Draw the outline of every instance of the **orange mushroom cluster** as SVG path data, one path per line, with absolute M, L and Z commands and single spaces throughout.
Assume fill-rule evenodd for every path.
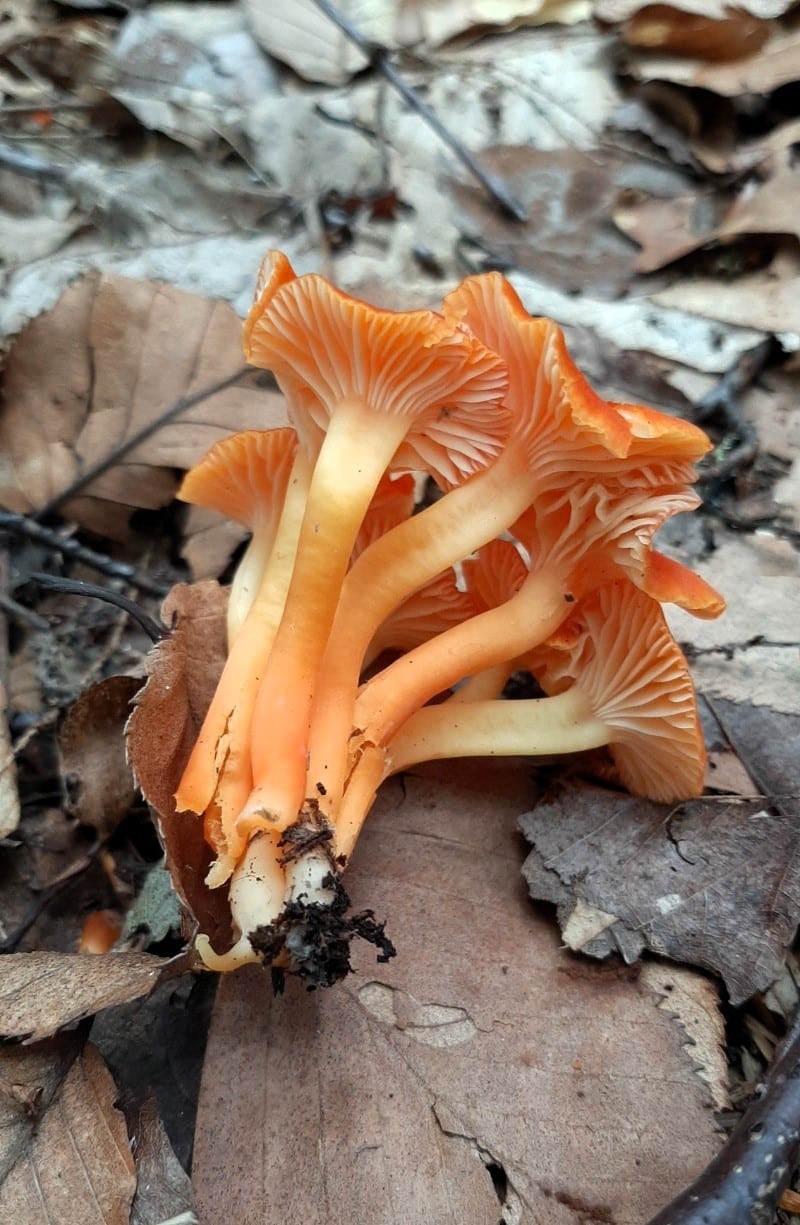
M 710 447 L 704 432 L 680 420 L 637 405 L 607 403 L 593 392 L 572 361 L 556 323 L 528 316 L 510 285 L 498 273 L 471 277 L 445 299 L 441 311 L 383 311 L 346 296 L 317 275 L 296 276 L 283 255 L 266 258 L 243 336 L 247 361 L 272 371 L 286 397 L 292 429 L 239 434 L 217 445 L 185 479 L 180 496 L 235 518 L 253 533 L 230 590 L 227 664 L 176 794 L 177 808 L 198 814 L 215 857 L 207 885 L 227 889 L 237 939 L 232 949 L 215 951 L 201 934 L 196 943 L 206 965 L 223 971 L 276 953 L 293 968 L 284 916 L 334 906 L 338 881 L 381 781 L 393 772 L 439 757 L 573 752 L 608 744 L 622 782 L 635 793 L 670 802 L 701 793 L 705 754 L 691 679 L 660 608 L 672 602 L 703 618 L 720 615 L 723 599 L 696 574 L 655 551 L 652 537 L 669 516 L 696 507 L 694 464 Z M 500 696 L 509 677 L 517 669 L 529 669 L 547 697 L 509 703 Z M 419 476 L 433 479 L 442 496 L 414 514 Z

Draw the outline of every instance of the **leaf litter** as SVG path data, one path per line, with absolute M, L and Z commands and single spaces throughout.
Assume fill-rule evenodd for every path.
M 592 893 L 617 844 L 598 837 L 585 878 L 562 882 L 558 906 L 593 953 L 612 932 L 632 958 L 637 941 L 719 974 L 737 1000 L 754 992 L 773 1032 L 768 978 L 779 977 L 796 922 L 794 878 L 779 879 L 777 844 L 789 858 L 796 781 L 780 751 L 796 734 L 797 448 L 791 408 L 796 402 L 796 224 L 791 208 L 796 33 L 780 1 L 741 4 L 735 14 L 686 0 L 653 30 L 653 6 L 609 0 L 590 6 L 604 29 L 586 23 L 590 5 L 454 1 L 397 12 L 377 2 L 344 6 L 365 35 L 376 38 L 451 130 L 529 209 L 528 223 L 502 221 L 458 162 L 310 3 L 287 2 L 265 33 L 256 5 L 159 6 L 152 12 L 40 23 L 33 6 L 15 6 L 0 67 L 14 149 L 0 148 L 0 240 L 6 248 L 4 327 L 14 332 L 5 381 L 3 504 L 31 518 L 88 475 L 91 480 L 13 552 L 10 659 L 3 664 L 19 784 L 4 766 L 8 831 L 0 879 L 0 918 L 14 948 L 3 963 L 10 975 L 26 956 L 45 956 L 64 993 L 39 1005 L 36 974 L 9 996 L 9 1033 L 42 1035 L 24 1054 L 49 1053 L 49 1034 L 103 1008 L 97 1037 L 177 993 L 156 981 L 180 949 L 174 898 L 147 895 L 165 873 L 141 803 L 123 811 L 130 784 L 117 756 L 126 710 L 97 711 L 90 682 L 116 687 L 143 663 L 145 643 L 114 614 L 84 613 L 27 586 L 27 573 L 51 567 L 90 578 L 70 546 L 104 552 L 108 580 L 137 593 L 112 567 L 132 561 L 164 586 L 187 576 L 181 553 L 198 577 L 222 575 L 242 536 L 203 513 L 167 510 L 181 470 L 226 432 L 283 421 L 280 399 L 250 377 L 206 399 L 202 391 L 241 363 L 236 311 L 245 309 L 256 264 L 268 245 L 286 247 L 299 268 L 331 271 L 341 286 L 397 306 L 436 300 L 465 272 L 506 267 L 532 311 L 556 317 L 599 389 L 620 399 L 640 396 L 692 417 L 701 398 L 765 336 L 777 333 L 783 347 L 754 385 L 738 391 L 734 418 L 712 423 L 723 460 L 736 440 L 736 415 L 755 431 L 755 455 L 709 483 L 703 530 L 670 546 L 724 589 L 734 612 L 722 622 L 676 625 L 715 718 L 708 797 L 669 824 L 678 846 L 628 797 L 563 778 L 561 798 L 534 807 L 535 852 L 566 824 L 544 823 L 549 803 L 589 829 L 598 804 L 632 805 L 625 880 Z M 232 1057 L 281 1082 L 326 1032 L 336 1050 L 340 1024 L 365 1034 L 377 1061 L 362 1118 L 336 1113 L 342 1081 L 327 1071 L 287 1122 L 274 1199 L 288 1193 L 292 1157 L 316 1170 L 317 1153 L 349 1144 L 366 1171 L 348 1187 L 327 1172 L 343 1204 L 411 1204 L 414 1192 L 359 1127 L 407 1144 L 441 1201 L 461 1204 L 459 1220 L 532 1219 L 526 1205 L 542 1201 L 548 1220 L 606 1219 L 615 1197 L 630 1195 L 614 1220 L 645 1221 L 717 1147 L 708 1106 L 725 1104 L 718 993 L 709 978 L 661 961 L 602 967 L 555 949 L 552 919 L 523 899 L 508 833 L 526 805 L 515 799 L 492 837 L 491 916 L 514 906 L 517 937 L 495 985 L 497 929 L 476 935 L 485 917 L 466 901 L 469 844 L 456 783 L 409 780 L 411 803 L 397 834 L 379 817 L 357 886 L 365 905 L 387 897 L 401 917 L 402 957 L 338 994 L 268 1001 L 262 981 L 225 983 L 213 1033 L 236 1034 L 225 1055 L 209 1048 L 195 1177 L 203 1198 L 215 1169 L 227 1184 L 234 1157 L 214 1153 L 208 1102 L 220 1099 L 236 1127 L 249 1096 L 232 1101 L 221 1081 Z M 197 620 L 185 601 L 164 651 L 181 680 L 176 698 L 150 688 L 165 733 L 151 764 L 143 741 L 138 768 L 155 809 L 170 811 L 169 780 L 207 699 L 211 659 L 219 658 L 219 588 Z M 593 1132 L 568 1175 L 565 1120 L 538 1119 L 545 1147 L 529 1154 L 522 1128 L 503 1130 L 489 1085 L 514 1073 L 537 1080 L 512 1118 L 525 1117 L 547 1084 L 556 1109 L 569 1103 Z M 675 1081 L 674 1126 L 647 1150 L 654 1176 L 639 1201 L 620 1186 L 644 1150 L 630 1138 L 631 1163 L 585 1172 L 599 1127 L 611 1135 L 627 1114 L 654 1136 L 669 1080 Z M 653 889 L 625 899 L 644 851 L 684 889 L 699 872 L 708 906 L 696 923 L 689 903 L 661 915 Z M 140 1191 L 157 1167 L 178 1213 L 192 1210 L 151 1113 L 128 1112 L 131 1135 L 148 1118 Z M 74 954 L 83 918 L 109 906 L 130 916 L 117 950 L 103 958 Z M 189 825 L 167 835 L 167 854 L 188 902 L 205 851 Z M 192 1092 L 177 1123 L 168 1078 L 157 1103 L 184 1166 L 191 1149 Z M 663 1076 L 658 1098 L 628 1106 L 622 1056 Z M 498 1025 L 483 1012 L 496 995 L 501 1032 L 522 1049 L 470 1062 Z M 78 698 L 86 713 L 67 717 L 68 761 L 57 760 L 54 719 Z M 431 847 L 417 911 L 401 916 L 418 886 L 419 861 L 398 837 Z M 536 988 L 536 1029 L 513 1001 L 527 967 Z M 282 66 L 279 39 L 291 40 L 314 85 Z M 121 1079 L 127 1052 L 124 1025 L 103 1049 Z M 200 403 L 159 428 L 160 414 L 196 388 Z M 442 786 L 436 807 L 414 816 L 415 788 Z M 566 980 L 580 1023 L 551 1016 Z M 352 1061 L 354 1044 L 342 1052 L 346 1074 L 361 1090 L 365 1063 Z M 128 1057 L 136 1093 L 160 1074 Z M 257 1008 L 257 1023 L 242 1036 L 236 995 Z M 262 1194 L 260 1157 L 236 1196 Z M 131 1212 L 126 1177 L 120 1219 L 147 1219 L 147 1197 Z M 617 1053 L 599 1074 L 580 1044 Z M 674 1143 L 690 1123 L 696 1144 L 687 1159 Z M 271 1032 L 286 1064 L 252 1043 Z M 119 320 L 117 334 L 92 330 L 92 315 Z M 119 450 L 148 423 L 154 432 L 126 455 Z M 43 650 L 41 616 L 50 618 L 54 642 Z M 630 1054 L 631 1035 L 643 1028 L 649 1044 Z M 458 1085 L 477 1079 L 482 1091 L 466 1100 Z M 54 32 L 61 56 L 57 77 L 51 67 Z M 607 784 L 602 760 L 584 766 Z M 305 20 L 319 39 L 297 38 Z

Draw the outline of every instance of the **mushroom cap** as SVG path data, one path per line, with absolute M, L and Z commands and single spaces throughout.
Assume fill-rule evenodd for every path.
M 559 567 L 571 592 L 581 598 L 600 585 L 624 575 L 657 601 L 675 603 L 702 618 L 716 618 L 725 608 L 724 600 L 711 586 L 689 569 L 656 553 L 652 546 L 656 531 L 673 515 L 695 508 L 701 501 L 691 488 L 650 485 L 655 470 L 650 468 L 644 486 L 627 483 L 639 479 L 634 469 L 617 479 L 581 479 L 543 492 L 512 529 L 531 554 L 533 570 L 550 564 Z
M 296 432 L 289 427 L 263 431 L 244 431 L 221 440 L 185 475 L 177 495 L 181 500 L 216 511 L 252 529 L 258 520 L 277 523 L 283 504 L 297 446 Z
M 632 439 L 628 457 L 632 459 L 648 456 L 653 458 L 660 457 L 674 462 L 681 460 L 695 463 L 711 450 L 713 445 L 704 431 L 692 423 L 677 417 L 643 405 L 614 402 L 613 407 L 626 421 L 630 427 Z
M 624 578 L 593 591 L 575 611 L 585 630 L 566 662 L 565 653 L 546 646 L 531 654 L 534 674 L 546 693 L 563 691 L 569 678 L 590 696 L 595 714 L 612 729 L 610 748 L 623 783 L 631 791 L 666 803 L 702 794 L 706 758 L 693 683 L 685 659 L 668 628 L 659 604 Z
M 284 255 L 269 253 L 262 267 L 257 298 L 244 324 L 244 353 L 250 363 L 271 370 L 286 396 L 291 419 L 304 446 L 315 456 L 331 415 L 341 402 L 356 400 L 376 414 L 408 417 L 409 429 L 394 458 L 392 467 L 426 471 L 456 484 L 488 464 L 501 450 L 510 426 L 509 413 L 500 406 L 509 381 L 503 361 L 472 334 L 469 329 L 430 310 L 395 312 L 375 308 L 340 291 L 315 273 L 296 277 Z
M 513 288 L 496 272 L 469 278 L 443 300 L 444 315 L 465 324 L 507 363 L 510 381 L 505 403 L 513 415 L 509 444 L 523 446 L 528 462 L 543 483 L 568 471 L 601 471 L 629 452 L 632 431 L 624 417 L 592 390 L 568 353 L 563 334 L 552 320 L 530 317 Z

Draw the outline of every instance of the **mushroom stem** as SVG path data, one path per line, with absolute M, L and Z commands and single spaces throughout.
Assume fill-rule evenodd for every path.
M 448 702 L 455 704 L 485 700 L 500 699 L 507 682 L 519 666 L 517 661 L 513 659 L 498 663 L 472 675 L 455 690 Z
M 363 660 L 380 625 L 402 601 L 444 571 L 502 534 L 520 517 L 535 497 L 536 487 L 522 449 L 510 447 L 491 466 L 449 492 L 435 504 L 386 533 L 367 548 L 356 561 L 345 580 L 327 646 L 315 697 L 309 745 L 311 786 L 320 781 L 329 793 L 322 807 L 327 814 L 333 812 L 341 793 L 349 735 L 354 724 L 354 709 Z M 474 670 L 466 668 L 456 680 Z
M 355 398 L 341 402 L 332 416 L 313 473 L 291 581 L 282 618 L 258 693 L 253 714 L 251 749 L 254 789 L 236 825 L 246 837 L 257 828 L 284 830 L 295 821 L 305 795 L 308 735 L 314 688 L 357 533 L 379 483 L 409 427 L 409 419 L 399 415 L 382 417 L 379 430 L 369 406 Z
M 389 768 L 386 749 L 369 745 L 362 747 L 361 755 L 353 769 L 336 814 L 333 841 L 333 853 L 340 862 L 347 862 L 350 857 L 380 785 L 393 771 Z
M 232 747 L 246 746 L 257 692 L 283 611 L 290 580 L 308 484 L 308 460 L 298 450 L 287 490 L 287 497 L 268 564 L 257 595 L 232 645 L 223 672 L 175 796 L 177 810 L 205 813 L 211 803 L 223 769 L 230 776 L 234 769 L 230 754 Z M 237 756 L 249 768 L 248 754 L 240 751 Z
M 590 697 L 577 685 L 563 693 L 552 697 L 514 701 L 481 701 L 452 707 L 449 703 L 420 709 L 409 719 L 388 747 L 389 772 L 394 773 L 424 761 L 453 757 L 496 756 L 536 756 L 578 752 L 602 746 L 612 741 L 615 729 L 595 715 Z
M 571 603 L 566 599 L 559 573 L 550 568 L 529 574 L 517 593 L 501 605 L 471 618 L 410 651 L 381 672 L 364 686 L 355 704 L 354 725 L 370 743 L 385 745 L 412 714 L 437 694 L 463 678 L 519 655 L 541 644 L 554 633 L 569 614 Z M 326 789 L 332 784 L 323 780 Z M 334 789 L 338 780 L 332 779 Z
M 608 744 L 613 733 L 609 725 L 595 716 L 589 696 L 576 686 L 562 694 L 552 697 L 511 702 L 494 700 L 455 704 L 451 701 L 416 711 L 386 748 L 366 744 L 350 775 L 336 817 L 333 848 L 334 854 L 349 859 L 380 784 L 392 774 L 433 759 L 481 756 L 543 756 L 581 751 Z
M 267 551 L 264 540 L 255 532 L 234 577 L 228 607 L 228 638 L 230 647 L 241 630 L 247 616 L 256 599 L 267 599 L 274 611 L 274 629 L 279 624 L 291 578 L 305 509 L 311 472 L 310 460 L 302 450 L 298 450 L 294 460 L 277 529 Z
M 258 928 L 273 923 L 280 915 L 284 907 L 287 884 L 278 846 L 278 835 L 261 833 L 251 840 L 241 861 L 234 870 L 229 892 L 231 914 L 239 937 L 227 953 L 216 954 L 207 936 L 201 934 L 196 937 L 195 946 L 205 966 L 210 970 L 224 972 L 261 959 L 252 947 L 248 936 Z

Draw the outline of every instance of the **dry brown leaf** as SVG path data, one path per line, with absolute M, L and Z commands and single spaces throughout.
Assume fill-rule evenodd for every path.
M 708 19 L 721 20 L 729 17 L 732 9 L 737 10 L 764 20 L 780 17 L 793 6 L 795 0 L 738 0 L 734 6 L 728 0 L 676 0 L 670 7 L 688 14 L 694 14 Z M 647 0 L 594 0 L 594 14 L 599 20 L 607 22 L 619 22 L 627 20 L 649 6 Z
M 68 1043 L 49 1043 L 34 1049 L 7 1047 L 0 1056 L 0 1107 L 12 1126 L 11 1138 L 5 1127 L 0 1129 L 5 1160 L 0 1161 L 0 1219 L 31 1225 L 51 1223 L 75 1225 L 128 1225 L 136 1181 L 124 1117 L 115 1107 L 116 1087 L 97 1050 L 89 1045 L 71 1061 Z
M 134 774 L 145 797 L 157 815 L 157 823 L 174 886 L 188 912 L 219 948 L 230 938 L 230 918 L 225 890 L 209 891 L 203 883 L 213 855 L 204 838 L 202 820 L 196 814 L 175 811 L 173 797 L 217 683 L 227 654 L 225 613 L 228 594 L 214 581 L 192 585 L 180 584 L 169 595 L 161 612 L 167 625 L 174 621 L 171 635 L 152 650 L 147 658 L 148 682 L 139 695 L 127 729 L 127 752 Z
M 194 1198 L 190 1181 L 175 1155 L 159 1114 L 155 1098 L 149 1094 L 140 1110 L 132 1131 L 134 1143 L 133 1147 L 137 1177 L 136 1193 L 131 1212 L 130 1225 L 156 1225 L 180 1219 L 181 1225 L 192 1225 L 197 1219 L 194 1215 Z
M 613 219 L 619 229 L 641 247 L 633 268 L 638 272 L 647 273 L 657 270 L 713 241 L 717 222 L 721 211 L 721 202 L 712 196 L 681 196 L 670 199 L 656 198 L 642 198 L 638 194 L 625 196 L 613 212 Z
M 769 801 L 693 801 L 673 809 L 615 792 L 571 787 L 555 800 L 541 804 L 522 819 L 521 828 L 534 847 L 524 869 L 533 897 L 557 904 L 564 942 L 572 949 L 600 957 L 619 952 L 629 964 L 637 960 L 643 949 L 716 972 L 725 980 L 732 1003 L 738 1004 L 776 980 L 800 918 L 800 875 L 790 867 L 798 858 L 797 818 L 773 811 Z
M 565 291 L 616 295 L 630 283 L 631 253 L 629 244 L 615 235 L 607 221 L 614 201 L 625 186 L 630 167 L 623 156 L 605 152 L 588 155 L 576 149 L 542 151 L 525 146 L 499 146 L 482 151 L 482 163 L 499 176 L 528 212 L 528 220 L 511 228 L 484 195 L 471 184 L 455 184 L 456 219 L 462 233 L 490 252 L 494 259 L 531 273 Z
M 800 221 L 797 204 L 800 176 L 786 168 L 759 186 L 748 186 L 729 206 L 721 196 L 707 193 L 671 198 L 625 198 L 613 212 L 615 224 L 642 248 L 635 262 L 636 271 L 648 274 L 698 249 L 744 236 L 781 235 L 800 237 Z
M 247 536 L 247 532 L 238 523 L 224 518 L 216 512 L 197 506 L 188 506 L 183 525 L 183 543 L 181 555 L 189 566 L 194 578 L 200 580 L 218 577 L 226 567 L 236 549 Z
M 69 811 L 83 823 L 94 827 L 103 838 L 109 835 L 129 809 L 136 795 L 136 787 L 125 757 L 123 729 L 129 715 L 132 700 L 143 683 L 140 678 L 122 675 L 108 677 L 90 686 L 69 709 L 59 733 L 61 772 L 69 797 Z
M 800 78 L 800 32 L 790 29 L 776 31 L 754 55 L 728 63 L 713 64 L 677 56 L 632 54 L 628 69 L 638 80 L 663 80 L 686 86 L 705 89 L 724 97 L 736 98 L 748 95 L 764 95 Z
M 46 952 L 5 954 L 0 961 L 0 1038 L 25 1038 L 34 1042 L 51 1036 L 63 1027 L 106 1008 L 147 995 L 162 981 L 182 971 L 185 963 L 181 956 L 168 960 L 144 953 L 122 952 L 99 956 Z
M 628 19 L 622 29 L 622 37 L 628 45 L 638 48 L 713 62 L 728 62 L 756 54 L 771 35 L 771 27 L 769 23 L 740 10 L 730 10 L 718 19 L 705 14 L 688 13 L 677 7 L 665 4 L 648 4 Z
M 653 294 L 650 300 L 664 307 L 677 309 L 710 319 L 781 335 L 787 333 L 800 334 L 800 297 L 796 291 L 800 274 L 800 256 L 791 250 L 780 250 L 767 267 L 754 272 L 747 272 L 728 280 L 708 276 L 683 278 L 675 284 Z
M 468 1223 L 499 1220 L 574 1225 L 577 1220 L 639 1225 L 701 1169 L 718 1148 L 709 1090 L 698 1077 L 689 1036 L 660 1006 L 666 985 L 653 989 L 630 973 L 565 955 L 548 919 L 535 911 L 520 888 L 514 821 L 530 795 L 526 771 L 482 764 L 448 773 L 428 769 L 386 787 L 362 836 L 347 880 L 356 906 L 373 906 L 397 945 L 397 958 L 376 969 L 373 957 L 354 946 L 357 973 L 332 990 L 307 995 L 292 981 L 283 997 L 271 999 L 268 977 L 257 970 L 223 978 L 204 1069 L 193 1165 L 200 1218 L 231 1222 L 302 1220 L 310 1225 L 339 1221 Z M 724 1077 L 719 1016 L 712 984 L 689 974 L 708 1011 L 703 1029 L 713 1081 Z
M 8 357 L 4 381 L 5 406 L 0 417 L 0 503 L 23 512 L 43 506 L 87 470 L 184 397 L 233 375 L 242 365 L 240 320 L 228 305 L 159 284 L 92 272 L 65 291 L 54 308 L 31 321 L 15 340 Z M 241 382 L 198 403 L 177 420 L 160 429 L 66 506 L 67 514 L 106 537 L 125 523 L 131 507 L 148 508 L 162 506 L 173 497 L 177 483 L 174 470 L 191 466 L 219 438 L 243 428 L 268 428 L 286 423 L 283 397 L 259 387 L 256 372 Z

